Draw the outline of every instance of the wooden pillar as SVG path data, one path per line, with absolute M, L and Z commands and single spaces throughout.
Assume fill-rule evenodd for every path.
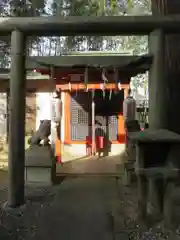
M 124 88 L 124 99 L 126 99 L 128 95 L 128 88 L 126 88 L 128 87 Z
M 57 133 L 56 146 L 58 151 L 57 152 L 58 156 L 57 154 L 57 162 L 62 164 L 62 148 L 61 150 L 62 146 L 62 141 L 61 136 L 62 132 L 61 134 L 62 124 L 62 107 L 63 109 L 62 102 L 62 92 L 60 92 L 60 103 L 59 101 L 60 107 L 60 111 L 61 117 L 59 121 L 59 124 L 57 128 Z
M 9 131 L 9 87 L 6 91 L 6 142 L 8 145 Z
M 94 98 L 95 92 L 94 94 L 95 89 L 92 93 L 92 155 L 95 155 L 96 153 L 96 149 L 95 136 L 96 138 L 95 133 L 95 102 Z
M 25 63 L 25 57 L 26 53 L 25 48 L 25 37 L 23 33 L 17 29 L 12 32 L 11 39 L 11 54 L 12 58 L 10 76 L 10 108 L 9 131 L 9 141 L 8 164 L 8 174 L 9 178 L 8 195 L 8 207 L 16 207 L 24 204 L 24 176 L 25 154 L 25 104 L 26 86 Z
M 167 126 L 168 119 L 167 118 L 167 110 L 168 98 L 167 100 L 168 94 L 167 78 L 166 74 L 165 57 L 165 36 L 162 30 L 161 29 L 157 29 L 150 34 L 149 39 L 149 49 L 150 53 L 154 56 L 153 58 L 153 62 L 150 69 L 149 74 L 149 127 L 152 129 L 159 129 L 166 128 Z

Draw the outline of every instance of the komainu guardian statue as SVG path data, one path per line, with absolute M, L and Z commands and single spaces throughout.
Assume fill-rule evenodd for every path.
M 40 123 L 40 125 L 38 129 L 32 136 L 28 141 L 28 142 L 30 146 L 35 145 L 48 145 L 50 141 L 49 138 L 49 137 L 51 133 L 51 121 L 49 120 L 41 120 Z

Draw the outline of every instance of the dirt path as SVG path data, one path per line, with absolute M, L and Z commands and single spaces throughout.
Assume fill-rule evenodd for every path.
M 23 237 L 18 239 L 23 239 L 30 240 L 28 239 L 41 240 L 39 239 L 49 240 L 53 235 L 53 240 L 59 239 L 70 240 L 78 240 L 82 239 L 91 240 L 113 240 L 113 226 L 112 209 L 115 199 L 117 199 L 116 182 L 115 178 L 79 178 L 75 179 L 66 179 L 61 185 L 48 189 L 36 188 L 28 188 L 28 201 L 25 210 L 20 211 L 14 211 L 8 215 L 2 211 L 1 214 L 1 226 L 0 233 L 4 235 L 0 239 L 16 239 L 17 235 Z M 0 196 L 5 198 L 6 193 L 4 191 L 4 196 Z
M 151 240 L 160 240 L 167 239 L 172 240 L 177 240 L 180 232 L 177 228 L 174 233 L 164 228 L 163 224 L 159 224 L 153 227 L 149 228 L 137 221 L 137 189 L 135 185 L 128 188 L 122 186 L 120 180 L 114 177 L 80 177 L 76 178 L 66 179 L 60 185 L 52 187 L 41 187 L 33 186 L 26 189 L 27 200 L 25 208 L 15 210 L 8 212 L 1 209 L 0 214 L 0 240 L 8 240 L 12 239 L 16 240 L 48 240 L 52 238 L 54 240 L 104 240 L 142 240 L 146 239 Z M 7 194 L 7 190 L 1 190 L 0 193 L 1 204 L 6 200 Z

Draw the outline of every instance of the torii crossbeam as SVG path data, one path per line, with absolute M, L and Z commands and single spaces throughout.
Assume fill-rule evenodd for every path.
M 180 32 L 180 15 L 170 15 L 166 16 L 127 16 L 95 17 L 89 16 L 81 17 L 83 16 L 60 17 L 28 17 L 24 18 L 20 17 L 14 18 L 0 18 L 0 35 L 6 35 L 11 33 L 14 29 L 18 29 L 23 32 L 27 35 L 46 36 L 51 36 L 58 35 L 62 36 L 85 35 L 109 35 L 113 36 L 118 35 L 147 35 L 154 30 L 159 28 L 163 29 L 167 33 Z

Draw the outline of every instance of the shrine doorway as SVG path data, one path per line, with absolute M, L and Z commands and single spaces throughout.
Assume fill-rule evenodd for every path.
M 88 136 L 92 137 L 94 131 L 96 136 L 99 135 L 103 136 L 109 144 L 108 146 L 115 142 L 118 142 L 119 136 L 119 115 L 122 115 L 122 110 L 124 95 L 124 90 L 116 92 L 111 90 L 107 90 L 103 92 L 102 90 L 95 90 L 94 95 L 95 110 L 94 113 L 95 120 L 93 125 L 92 118 L 92 91 L 86 92 L 85 91 L 73 92 L 71 93 L 70 110 L 70 138 L 72 142 L 85 142 Z M 108 147 L 107 154 L 112 150 Z

